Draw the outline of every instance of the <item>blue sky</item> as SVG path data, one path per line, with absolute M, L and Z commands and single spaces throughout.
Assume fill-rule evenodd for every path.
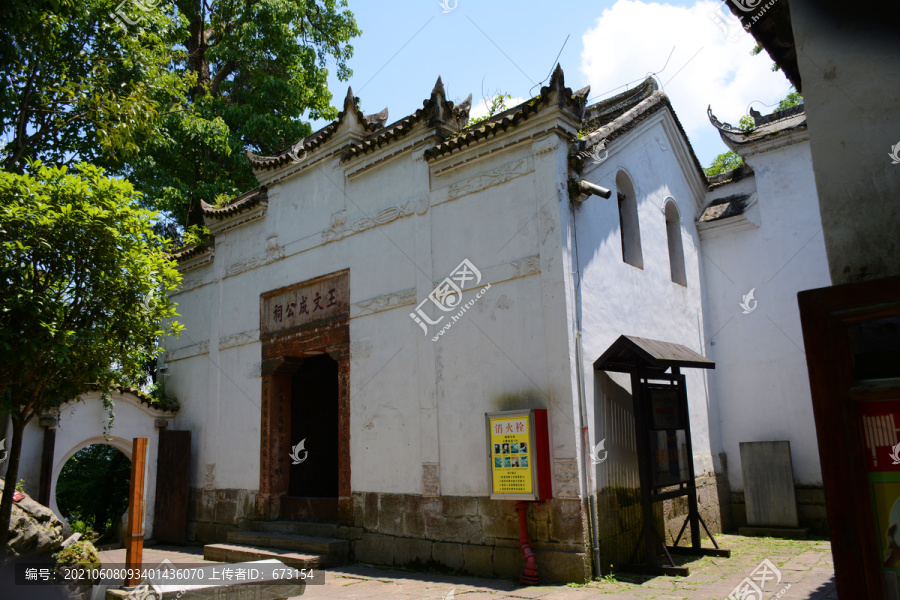
M 653 72 L 665 88 L 701 162 L 705 165 L 726 148 L 705 117 L 708 104 L 720 120 L 736 123 L 751 105 L 765 115 L 791 90 L 784 75 L 772 71 L 768 55 L 750 56 L 754 40 L 718 1 L 709 0 L 648 3 L 632 0 L 611 1 L 443 0 L 450 11 L 445 13 L 438 0 L 348 0 L 363 35 L 353 41 L 352 76 L 347 83 L 328 77 L 334 105 L 340 108 L 349 83 L 367 115 L 388 106 L 390 122 L 414 112 L 429 95 L 439 74 L 451 99 L 460 100 L 473 93 L 473 113 L 485 112 L 482 99 L 501 91 L 521 100 L 536 94 L 558 60 L 565 71 L 566 85 L 574 90 L 591 84 L 591 103 L 625 90 Z

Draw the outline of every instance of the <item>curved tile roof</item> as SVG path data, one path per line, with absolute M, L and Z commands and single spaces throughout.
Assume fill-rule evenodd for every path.
M 226 205 L 218 208 L 201 200 L 201 207 L 204 218 L 223 218 L 228 217 L 258 205 L 262 201 L 267 199 L 267 188 L 263 185 L 242 194 L 229 201 Z
M 578 151 L 570 155 L 570 163 L 579 171 L 583 168 L 585 160 L 591 156 L 591 149 L 597 145 L 611 141 L 625 134 L 651 116 L 664 109 L 668 109 L 678 130 L 686 143 L 693 163 L 703 182 L 708 181 L 705 172 L 690 143 L 688 136 L 666 94 L 660 91 L 654 79 L 650 77 L 637 87 L 588 107 L 586 111 L 585 126 L 590 132 L 584 139 L 577 142 Z
M 542 87 L 539 95 L 474 126 L 465 128 L 456 135 L 445 140 L 424 153 L 426 160 L 431 160 L 452 152 L 457 149 L 469 146 L 482 140 L 493 137 L 526 120 L 550 103 L 552 91 L 558 92 L 558 107 L 570 111 L 579 121 L 583 117 L 588 93 L 590 88 L 586 87 L 573 93 L 571 89 L 565 87 L 563 71 L 558 63 L 547 86 Z
M 202 244 L 197 244 L 178 249 L 168 256 L 169 258 L 180 262 L 199 255 L 211 248 L 214 247 L 214 238 Z
M 472 99 L 472 95 L 458 105 L 446 99 L 444 86 L 439 76 L 430 97 L 423 102 L 423 107 L 411 114 L 375 132 L 366 139 L 359 143 L 354 145 L 343 154 L 342 161 L 347 161 L 381 147 L 408 134 L 418 124 L 424 122 L 428 125 L 438 127 L 441 123 L 449 126 L 451 130 L 460 130 L 468 120 Z
M 281 167 L 293 161 L 298 154 L 311 151 L 321 146 L 331 138 L 349 113 L 353 112 L 366 131 L 373 131 L 379 128 L 387 118 L 387 109 L 374 115 L 365 116 L 358 107 L 359 98 L 353 96 L 352 87 L 348 87 L 348 91 L 344 101 L 344 106 L 337 119 L 315 132 L 300 140 L 292 146 L 284 149 L 275 156 L 259 156 L 247 149 L 246 155 L 254 170 L 269 170 Z
M 712 125 L 718 129 L 724 141 L 739 146 L 770 138 L 787 133 L 806 129 L 807 125 L 804 105 L 800 104 L 780 111 L 776 111 L 769 115 L 754 117 L 755 127 L 749 130 L 743 130 L 718 120 L 709 106 L 707 111 L 708 117 Z

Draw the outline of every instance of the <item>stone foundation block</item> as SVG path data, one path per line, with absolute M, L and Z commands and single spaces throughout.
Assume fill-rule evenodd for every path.
M 494 570 L 495 577 L 508 578 L 518 578 L 525 566 L 524 556 L 519 548 L 505 547 L 495 547 L 493 552 Z
M 490 547 L 482 546 L 466 545 L 462 547 L 463 561 L 464 562 L 463 569 L 469 574 L 480 577 L 493 577 L 492 557 L 493 549 Z
M 432 550 L 433 542 L 427 540 L 404 538 L 398 538 L 394 539 L 393 560 L 394 566 L 404 567 L 423 568 L 427 566 L 432 560 Z
M 482 517 L 482 530 L 485 538 L 493 538 L 518 539 L 519 535 L 519 524 L 517 518 L 509 517 L 485 517 Z
M 553 541 L 567 542 L 580 541 L 583 537 L 583 521 L 580 501 L 575 500 L 571 501 L 556 501 L 554 509 L 550 514 L 549 527 L 549 538 Z
M 478 543 L 482 541 L 481 525 L 478 517 L 447 517 L 425 514 L 425 537 L 436 541 L 470 543 Z
M 464 566 L 462 544 L 455 544 L 435 542 L 432 549 L 432 556 L 435 561 L 452 571 L 461 571 Z
M 403 515 L 402 533 L 405 537 L 421 538 L 425 537 L 425 516 L 420 513 L 408 513 Z
M 583 583 L 591 579 L 591 566 L 590 561 L 585 553 L 570 553 L 542 551 L 537 553 L 537 559 L 539 575 L 542 582 L 551 583 L 567 583 L 574 582 Z
M 376 534 L 371 534 L 365 533 L 358 542 L 353 544 L 354 554 L 354 560 L 365 563 L 377 565 L 392 566 L 394 558 L 394 546 L 395 538 Z

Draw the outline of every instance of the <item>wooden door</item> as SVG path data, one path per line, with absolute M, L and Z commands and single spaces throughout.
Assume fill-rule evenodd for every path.
M 186 544 L 191 446 L 191 431 L 170 431 L 162 428 L 159 437 L 155 510 L 153 529 L 153 537 L 159 542 Z

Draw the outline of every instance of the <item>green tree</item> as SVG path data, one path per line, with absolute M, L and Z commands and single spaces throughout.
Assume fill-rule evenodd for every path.
M 11 172 L 24 172 L 28 161 L 40 160 L 48 164 L 68 164 L 104 160 L 111 163 L 138 156 L 140 139 L 152 132 L 159 113 L 159 98 L 174 94 L 175 98 L 187 91 L 187 81 L 179 81 L 179 74 L 168 69 L 169 45 L 164 38 L 172 23 L 158 11 L 148 12 L 140 30 L 125 32 L 111 16 L 117 5 L 113 0 L 17 0 L 0 3 L 0 125 L 5 140 L 0 143 L 0 169 Z
M 792 90 L 779 104 L 776 110 L 782 110 L 803 103 L 803 98 L 796 90 Z M 756 45 L 751 49 L 750 54 L 755 56 L 759 54 L 763 51 L 763 47 L 760 45 Z M 774 72 L 780 71 L 780 67 L 777 63 L 773 62 L 771 69 Z
M 169 4 L 113 0 L 19 0 L 0 4 L 0 123 L 6 142 L 0 146 L 0 164 L 5 171 L 23 172 L 28 160 L 39 159 L 50 165 L 89 161 L 129 180 L 142 192 L 144 206 L 164 211 L 180 227 L 201 223 L 200 201 L 233 196 L 257 185 L 244 151 L 271 154 L 311 132 L 309 123 L 301 119 L 334 118 L 337 113 L 326 85 L 329 62 L 343 81 L 352 74 L 346 63 L 354 50 L 348 41 L 361 34 L 345 0 L 176 0 Z
M 361 33 L 344 0 L 221 0 L 206 2 L 176 0 L 174 4 L 178 25 L 171 42 L 172 72 L 192 82 L 184 97 L 168 105 L 158 128 L 144 139 L 144 152 L 123 170 L 154 207 L 166 211 L 180 226 L 201 224 L 200 199 L 212 203 L 219 197 L 236 195 L 258 185 L 244 153 L 248 150 L 270 155 L 312 132 L 309 123 L 300 119 L 335 118 L 337 113 L 327 86 L 327 61 L 334 61 L 339 79 L 346 80 L 352 73 L 345 63 L 353 53 L 349 40 Z M 159 102 L 165 104 L 169 97 L 162 92 Z
M 789 93 L 784 99 L 780 101 L 778 106 L 776 110 L 779 111 L 784 110 L 788 108 L 802 104 L 804 101 L 801 95 L 795 90 Z
M 468 126 L 476 125 L 488 120 L 497 114 L 501 113 L 507 109 L 506 100 L 512 99 L 511 95 L 507 93 L 498 93 L 491 99 L 491 103 L 488 109 L 488 114 L 482 117 L 472 119 L 468 122 Z
M 17 480 L 24 427 L 32 418 L 88 391 L 98 390 L 107 395 L 116 385 L 133 382 L 159 350 L 154 340 L 163 335 L 178 333 L 183 326 L 174 321 L 175 307 L 165 292 L 175 289 L 181 279 L 174 262 L 167 257 L 165 242 L 153 232 L 155 214 L 138 206 L 139 195 L 128 182 L 106 177 L 101 168 L 78 164 L 71 172 L 65 167 L 48 167 L 36 162 L 28 166 L 29 174 L 0 172 L 0 410 L 13 416 L 6 481 Z M 0 557 L 6 552 L 14 486 L 5 485 L 0 506 Z
M 711 177 L 715 175 L 733 170 L 744 165 L 742 158 L 737 154 L 730 150 L 715 157 L 709 167 L 705 169 L 707 177 Z
M 101 539 L 114 541 L 119 519 L 127 508 L 131 463 L 120 450 L 105 444 L 93 444 L 77 452 L 65 463 L 57 481 L 56 494 L 58 507 L 75 531 L 83 532 L 93 530 L 101 534 Z

